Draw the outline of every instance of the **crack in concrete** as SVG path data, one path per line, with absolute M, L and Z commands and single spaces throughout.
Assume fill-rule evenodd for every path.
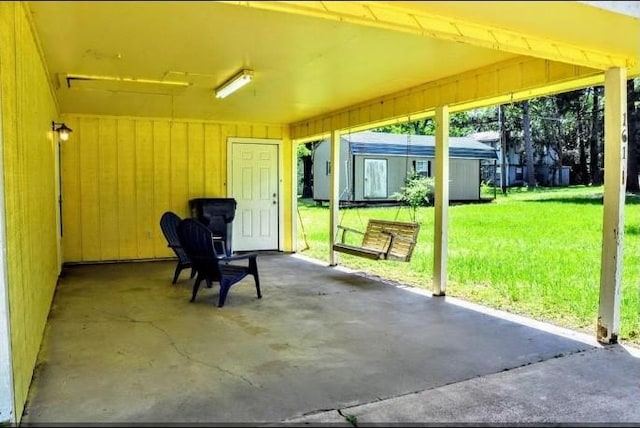
M 127 315 L 116 315 L 107 313 L 107 315 L 112 316 L 112 320 L 117 320 L 136 323 L 147 324 L 153 328 L 163 333 L 168 340 L 171 347 L 180 355 L 188 360 L 220 371 L 232 377 L 240 379 L 244 382 L 253 387 L 261 387 L 258 385 L 254 385 L 250 379 L 246 377 L 223 368 L 217 365 L 208 363 L 208 362 L 194 358 L 186 352 L 180 349 L 169 333 L 165 330 L 157 325 L 152 321 L 148 321 L 138 320 Z
M 501 370 L 501 372 L 506 372 L 514 370 L 520 368 L 544 362 L 548 360 L 562 358 L 588 351 L 591 349 L 585 348 L 583 349 L 579 349 L 574 351 L 570 351 L 566 353 L 559 353 L 552 356 L 546 359 L 541 357 L 538 361 L 533 361 L 527 362 L 517 366 L 512 367 L 508 367 Z M 481 377 L 486 375 L 481 375 L 474 377 L 476 378 Z M 469 379 L 474 379 L 473 377 Z
M 564 353 L 558 353 L 546 359 L 542 358 L 538 361 L 525 363 L 511 368 L 506 368 L 501 371 L 479 375 L 465 379 L 457 380 L 428 388 L 413 391 L 390 396 L 385 398 L 376 396 L 376 399 L 365 402 L 358 403 L 342 409 L 334 409 L 350 423 L 350 422 L 342 411 L 366 405 L 417 394 L 427 391 L 433 390 L 452 385 L 502 373 L 513 370 L 544 362 L 548 360 L 562 358 L 578 354 L 597 350 L 599 348 L 586 348 Z M 357 426 L 353 422 L 352 425 Z

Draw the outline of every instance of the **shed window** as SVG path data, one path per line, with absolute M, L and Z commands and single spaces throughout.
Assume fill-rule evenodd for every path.
M 426 177 L 430 177 L 431 175 L 431 161 L 425 160 L 418 160 L 416 161 L 415 162 L 415 170 L 418 175 Z
M 387 198 L 387 159 L 364 159 L 364 198 Z

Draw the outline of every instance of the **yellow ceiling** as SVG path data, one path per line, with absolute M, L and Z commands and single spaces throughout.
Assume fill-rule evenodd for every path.
M 640 50 L 640 30 L 638 18 L 617 14 L 576 2 L 141 2 L 47 2 L 29 2 L 29 7 L 62 112 L 94 114 L 186 118 L 259 123 L 290 123 L 324 114 L 394 92 L 452 76 L 527 54 L 553 60 L 568 58 L 567 62 L 585 65 L 628 63 L 632 74 L 638 72 L 637 57 Z M 254 82 L 223 100 L 214 98 L 213 89 L 243 67 L 254 70 Z M 68 76 L 101 76 L 97 82 L 78 79 L 66 80 Z M 159 85 L 153 81 L 177 82 L 185 85 Z

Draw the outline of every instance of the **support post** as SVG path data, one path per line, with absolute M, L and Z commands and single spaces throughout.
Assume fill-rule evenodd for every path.
M 13 369 L 14 362 L 11 339 L 11 322 L 7 257 L 7 239 L 5 226 L 6 220 L 4 169 L 3 157 L 0 157 L 0 426 L 13 426 L 20 420 L 15 411 L 15 399 Z M 3 115 L 0 115 L 0 145 L 4 145 L 3 132 Z
M 501 175 L 500 173 L 501 180 L 500 184 L 503 195 L 507 193 L 508 167 L 508 162 L 507 143 L 506 132 L 505 117 L 504 106 L 500 105 L 498 107 L 499 111 L 500 133 L 500 153 L 501 157 L 500 161 Z
M 627 145 L 626 77 L 627 73 L 625 68 L 610 68 L 605 73 L 604 120 L 605 124 L 604 135 L 604 197 L 602 251 L 597 334 L 597 341 L 610 344 L 617 342 L 619 332 L 621 293 L 621 277 L 623 248 L 625 192 Z
M 339 220 L 339 182 L 340 152 L 341 132 L 334 130 L 331 134 L 330 165 L 330 181 L 329 185 L 330 207 L 330 234 L 329 238 L 330 250 L 329 258 L 331 267 L 338 264 L 338 254 L 332 249 L 335 242 L 337 232 L 337 228 Z
M 435 119 L 436 123 L 435 160 L 436 164 L 435 169 L 436 176 L 435 183 L 435 210 L 434 233 L 434 243 L 433 296 L 444 296 L 446 291 L 447 279 L 447 251 L 448 229 L 449 183 L 449 111 L 448 106 L 441 106 L 436 109 Z

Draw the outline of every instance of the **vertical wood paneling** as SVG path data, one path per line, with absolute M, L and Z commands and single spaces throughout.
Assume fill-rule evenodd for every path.
M 370 110 L 369 115 L 371 120 L 374 121 L 381 120 L 383 117 L 383 102 L 381 101 L 382 102 L 372 103 L 369 109 Z
M 189 217 L 188 200 L 197 197 L 226 197 L 227 137 L 253 137 L 257 135 L 288 139 L 288 128 L 278 125 L 226 124 L 139 118 L 97 117 L 75 115 L 65 118 L 74 130 L 63 155 L 63 189 L 65 225 L 69 224 L 70 230 L 65 232 L 65 261 L 83 262 L 174 257 L 167 245 L 159 225 L 159 220 L 163 212 L 170 210 L 182 217 Z M 100 248 L 100 254 L 80 250 L 93 239 L 93 245 Z M 290 184 L 291 161 L 285 159 L 285 182 Z M 285 194 L 282 199 L 286 207 L 291 201 L 289 195 Z M 84 148 L 95 140 L 98 148 Z M 98 231 L 96 239 L 94 212 L 97 217 Z M 292 148 L 285 148 L 288 157 Z
M 283 132 L 282 127 L 278 126 L 269 126 L 267 129 L 267 135 L 265 135 L 265 138 L 274 139 L 282 139 Z
M 269 127 L 265 125 L 254 125 L 252 131 L 252 137 L 255 138 L 267 138 L 268 136 L 268 129 Z
M 137 258 L 150 258 L 154 251 L 153 240 L 153 230 L 157 228 L 153 214 L 153 198 L 154 194 L 153 189 L 153 155 L 152 122 L 149 120 L 139 120 L 135 122 L 135 188 L 136 208 Z
M 61 143 L 61 158 L 62 186 L 61 190 L 63 203 L 62 207 L 63 219 L 63 238 L 62 236 L 64 256 L 62 260 L 67 261 L 83 260 L 82 255 L 82 233 L 81 210 L 80 187 L 81 176 L 80 171 L 80 146 L 83 138 L 82 131 L 79 125 L 79 119 L 69 118 L 66 122 L 74 131 L 74 137 L 65 142 Z
M 420 111 L 425 103 L 424 98 L 424 91 L 420 90 L 416 90 L 410 94 L 410 108 L 409 106 L 410 111 Z M 370 123 L 371 121 L 371 117 L 362 116 L 360 120 Z M 366 111 L 370 109 L 362 108 Z
M 11 359 L 8 365 L 13 375 L 14 412 L 19 423 L 23 411 L 46 324 L 58 273 L 56 208 L 54 146 L 52 139 L 51 120 L 57 119 L 56 105 L 48 86 L 48 78 L 35 42 L 24 4 L 20 2 L 0 2 L 0 83 L 1 87 L 2 143 L 4 194 L 4 226 L 6 241 L 6 282 L 10 331 Z M 6 354 L 0 355 L 5 363 Z M 7 392 L 0 389 L 0 395 Z
M 192 122 L 188 124 L 188 166 L 187 173 L 189 178 L 188 183 L 189 188 L 188 195 L 188 199 L 202 197 L 206 197 L 204 179 L 206 167 L 204 161 L 204 124 Z
M 249 138 L 253 136 L 253 126 L 246 124 L 240 124 L 236 125 L 236 136 L 244 138 Z
M 124 259 L 134 259 L 138 255 L 136 238 L 137 234 L 137 215 L 135 168 L 135 146 L 134 121 L 126 119 L 120 119 L 117 124 L 118 172 L 118 188 L 119 204 L 118 211 L 119 235 L 120 257 Z
M 223 125 L 221 128 L 221 137 L 219 151 L 219 155 L 221 160 L 225 160 L 221 164 L 221 166 L 218 172 L 219 176 L 219 180 L 222 185 L 220 189 L 221 193 L 220 197 L 224 197 L 228 196 L 227 177 L 227 152 L 228 138 L 234 136 L 240 136 L 238 131 L 235 125 Z
M 100 205 L 98 179 L 99 172 L 98 143 L 98 119 L 94 118 L 83 118 L 80 122 L 80 131 L 84 137 L 80 149 L 80 165 L 82 165 L 83 176 L 80 182 L 80 199 L 82 208 L 80 212 L 80 219 L 83 228 L 82 239 L 82 258 L 89 260 L 99 260 L 101 256 L 99 243 L 100 241 L 100 223 L 99 219 L 100 209 Z
M 467 94 L 472 94 L 471 96 L 476 99 L 477 93 L 478 81 L 477 76 L 466 76 L 465 78 L 461 78 L 458 85 L 460 93 Z M 419 103 L 422 104 L 424 103 Z
M 118 218 L 118 209 L 119 205 L 118 194 L 118 161 L 117 138 L 117 125 L 115 119 L 99 119 L 99 148 L 98 152 L 100 167 L 98 177 L 98 183 L 100 203 L 99 205 L 100 237 L 101 260 L 119 260 L 119 222 L 113 220 Z
M 171 202 L 172 210 L 177 213 L 180 217 L 184 217 L 188 215 L 188 169 L 189 165 L 187 141 L 187 125 L 184 123 L 173 123 L 171 127 Z
M 393 117 L 395 113 L 395 99 L 387 99 L 382 105 L 382 113 L 383 117 Z
M 153 150 L 154 178 L 153 188 L 154 200 L 154 217 L 155 221 L 154 238 L 154 257 L 166 257 L 173 256 L 173 252 L 167 247 L 167 243 L 163 235 L 159 226 L 159 221 L 162 214 L 166 211 L 171 210 L 171 198 L 170 194 L 171 182 L 171 174 L 170 129 L 168 121 L 159 121 L 157 120 L 153 122 Z
M 222 144 L 220 135 L 221 131 L 220 125 L 216 124 L 205 124 L 205 141 L 204 156 L 206 168 L 205 173 L 205 194 L 214 197 L 224 196 L 224 190 L 220 175 L 217 170 L 221 163 L 226 163 L 226 150 L 224 159 L 219 158 Z
M 26 95 L 24 91 L 28 81 L 20 78 L 23 74 L 22 52 L 23 42 L 21 31 L 21 21 L 17 13 L 10 11 L 14 19 L 11 23 L 13 32 L 13 39 L 16 49 L 10 62 L 13 68 L 3 67 L 3 71 L 7 72 L 14 83 L 8 90 L 14 95 L 12 105 L 7 106 L 14 113 L 12 118 L 15 124 L 14 143 L 4 150 L 11 152 L 11 161 L 14 162 L 12 173 L 5 182 L 5 189 L 11 189 L 15 192 L 11 200 L 12 205 L 4 207 L 7 213 L 13 212 L 12 216 L 6 220 L 12 224 L 7 226 L 8 255 L 16 255 L 13 263 L 9 265 L 9 296 L 11 296 L 10 308 L 12 321 L 20 328 L 11 329 L 12 337 L 11 344 L 14 357 L 30 362 L 29 348 L 27 338 L 32 326 L 26 318 L 27 309 L 32 305 L 30 296 L 24 286 L 26 273 L 21 271 L 20 266 L 29 256 L 26 244 L 27 231 L 24 222 L 24 201 L 22 197 L 25 183 L 21 177 L 24 171 L 23 158 L 24 149 L 23 132 L 23 116 L 24 110 L 20 104 L 20 100 Z M 27 373 L 23 371 L 14 374 L 16 386 L 16 395 L 22 395 L 26 393 L 25 386 Z M 9 125 L 8 121 L 4 120 L 2 125 Z

